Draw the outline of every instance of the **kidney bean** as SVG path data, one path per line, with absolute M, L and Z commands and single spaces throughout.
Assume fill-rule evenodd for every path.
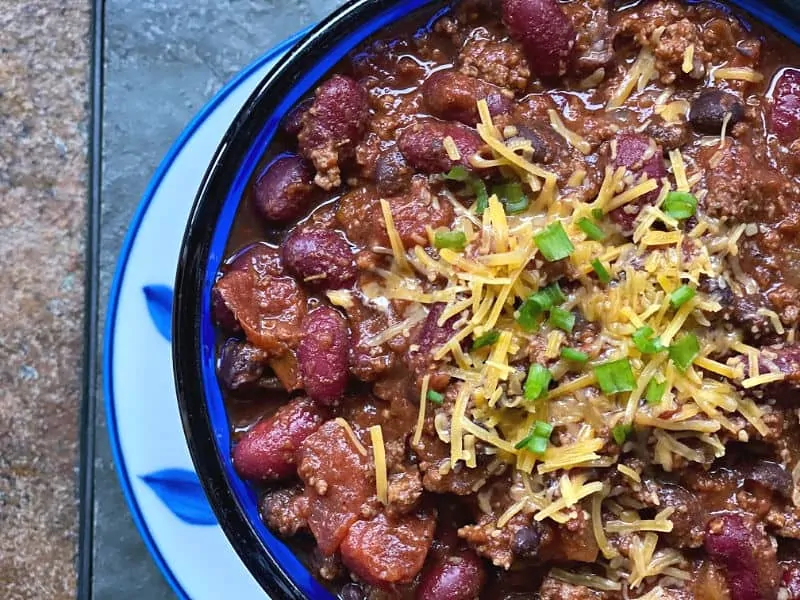
M 788 144 L 800 137 L 800 69 L 789 68 L 784 70 L 775 85 L 773 93 L 773 106 L 770 114 L 769 127 L 782 143 Z
M 775 558 L 775 552 L 768 537 L 751 518 L 731 513 L 717 516 L 709 522 L 705 540 L 705 548 L 710 557 L 725 568 L 731 600 L 762 600 L 767 597 L 773 597 L 772 592 L 778 576 L 778 567 Z
M 390 196 L 402 193 L 407 189 L 410 183 L 413 171 L 407 163 L 401 152 L 394 146 L 389 149 L 382 152 L 378 157 L 375 167 L 375 176 L 377 189 L 380 194 L 386 196 Z
M 413 372 L 418 375 L 427 372 L 433 365 L 431 354 L 452 337 L 455 331 L 454 324 L 458 318 L 453 317 L 444 322 L 442 326 L 438 326 L 438 320 L 446 306 L 442 302 L 432 305 L 415 341 L 410 347 L 407 353 L 407 363 Z
M 255 208 L 259 214 L 269 221 L 287 221 L 297 219 L 307 211 L 313 188 L 313 180 L 314 174 L 310 165 L 301 157 L 294 155 L 284 155 L 271 162 L 258 177 L 255 184 L 253 199 Z
M 546 164 L 552 163 L 564 148 L 564 140 L 547 124 L 536 122 L 529 122 L 522 125 L 517 125 L 518 136 L 526 140 L 530 141 L 533 153 L 532 156 L 533 161 Z
M 416 592 L 416 600 L 438 600 L 446 598 L 450 600 L 472 600 L 479 597 L 486 580 L 486 569 L 484 563 L 473 550 L 462 550 L 451 555 L 435 561 L 424 571 Z
M 302 322 L 303 335 L 298 348 L 298 361 L 307 394 L 315 401 L 328 405 L 338 401 L 344 392 L 347 383 L 348 371 L 349 329 L 343 317 L 332 308 L 324 306 L 311 311 Z
M 442 119 L 459 121 L 465 124 L 474 126 L 479 120 L 477 101 L 481 99 L 486 99 L 490 114 L 495 115 L 510 112 L 513 108 L 511 101 L 505 98 L 495 86 L 455 71 L 448 70 L 433 73 L 425 81 L 422 86 L 423 98 L 431 114 Z
M 789 597 L 785 600 L 800 600 L 800 563 L 797 561 L 790 561 L 783 565 L 784 569 L 782 577 L 783 587 L 785 587 Z
M 242 478 L 253 481 L 266 481 L 283 479 L 295 474 L 295 453 L 305 439 L 320 428 L 324 420 L 323 410 L 309 398 L 301 397 L 293 400 L 278 409 L 274 415 L 256 424 L 234 447 L 232 457 L 234 468 Z
M 735 95 L 715 88 L 710 88 L 701 92 L 699 96 L 692 101 L 689 115 L 689 119 L 694 129 L 702 133 L 716 135 L 720 134 L 726 115 L 730 115 L 728 130 L 743 119 L 744 113 L 743 105 Z
M 480 137 L 472 130 L 455 123 L 449 123 L 430 121 L 413 125 L 403 130 L 397 141 L 398 147 L 408 163 L 415 169 L 427 173 L 439 173 L 448 171 L 457 164 L 472 168 L 468 160 L 470 156 L 476 153 L 482 144 Z M 461 159 L 454 162 L 448 155 L 442 142 L 448 136 L 452 138 L 459 151 Z
M 212 288 L 211 297 L 211 307 L 212 317 L 215 323 L 224 330 L 230 332 L 238 332 L 240 328 L 235 316 L 226 304 L 222 296 L 216 286 Z
M 235 257 L 230 263 L 227 269 L 228 272 L 236 270 L 246 270 L 251 269 L 260 276 L 270 275 L 275 277 L 284 275 L 283 266 L 279 250 L 264 243 L 255 243 L 237 253 Z
M 222 347 L 218 362 L 218 375 L 227 389 L 234 390 L 256 386 L 261 383 L 269 358 L 269 354 L 251 344 L 230 338 Z M 276 387 L 280 389 L 279 382 Z M 272 383 L 277 383 L 271 378 Z
M 318 87 L 311 107 L 302 118 L 302 128 L 298 136 L 300 153 L 312 162 L 318 172 L 315 181 L 322 188 L 328 190 L 338 187 L 341 183 L 339 163 L 352 155 L 355 146 L 363 136 L 369 116 L 368 96 L 364 87 L 352 78 L 340 75 L 334 75 Z
M 360 585 L 353 583 L 347 583 L 341 590 L 339 594 L 340 600 L 366 600 L 367 597 L 364 592 Z
M 379 513 L 370 520 L 356 521 L 350 528 L 340 547 L 342 561 L 348 569 L 369 584 L 381 587 L 393 584 L 408 583 L 420 572 L 432 542 L 436 522 L 432 513 L 420 512 L 395 519 L 391 519 L 383 513 Z
M 566 72 L 576 40 L 576 33 L 570 21 L 561 8 L 557 0 L 504 0 L 502 7 L 503 20 L 513 38 L 521 44 L 525 50 L 532 72 L 543 77 L 561 76 Z
M 287 269 L 308 287 L 317 290 L 338 289 L 352 285 L 357 273 L 354 258 L 350 247 L 342 235 L 331 230 L 323 229 L 296 228 L 286 239 L 282 246 L 282 256 Z
M 291 136 L 296 137 L 302 129 L 303 118 L 306 113 L 313 104 L 313 99 L 308 98 L 297 105 L 287 113 L 282 124 L 284 132 Z
M 650 178 L 659 181 L 667 176 L 667 173 L 662 154 L 662 150 L 647 136 L 635 133 L 623 133 L 616 136 L 616 153 L 613 163 L 614 169 L 623 166 L 637 176 L 645 174 Z M 611 212 L 609 216 L 620 228 L 625 235 L 632 231 L 634 222 L 638 214 L 645 205 L 654 203 L 659 196 L 659 189 L 657 188 L 625 206 L 619 208 Z

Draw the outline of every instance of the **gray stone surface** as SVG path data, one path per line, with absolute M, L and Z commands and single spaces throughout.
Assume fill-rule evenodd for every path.
M 105 306 L 116 260 L 127 226 L 152 173 L 171 144 L 187 122 L 219 88 L 241 68 L 293 32 L 326 16 L 341 0 L 285 2 L 264 0 L 106 0 L 106 23 L 102 210 L 101 233 L 101 319 L 105 318 Z M 99 600 L 158 599 L 174 597 L 139 538 L 123 499 L 112 462 L 102 406 L 101 381 L 98 381 L 98 404 L 95 493 L 94 597 Z

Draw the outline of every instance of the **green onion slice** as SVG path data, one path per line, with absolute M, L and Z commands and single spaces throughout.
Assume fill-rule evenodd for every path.
M 696 335 L 690 333 L 683 336 L 670 346 L 669 351 L 669 357 L 681 372 L 686 371 L 700 351 L 699 343 Z
M 434 238 L 434 244 L 436 248 L 447 248 L 460 251 L 463 250 L 466 244 L 466 236 L 464 232 L 460 231 L 446 231 L 442 232 L 436 232 Z
M 568 333 L 572 332 L 576 318 L 573 313 L 559 307 L 553 307 L 551 310 L 548 322 L 553 326 Z
M 427 393 L 427 399 L 431 402 L 439 405 L 443 404 L 444 396 L 440 393 L 430 389 Z
M 562 348 L 560 354 L 562 358 L 569 361 L 582 364 L 587 362 L 589 359 L 589 355 L 586 353 L 570 347 L 565 347 L 567 348 Z
M 632 425 L 628 424 L 618 424 L 612 428 L 612 435 L 616 443 L 621 446 L 625 442 L 632 431 Z
M 671 293 L 670 297 L 670 301 L 673 307 L 678 308 L 693 298 L 696 293 L 695 289 L 689 286 L 684 284 Z
M 660 403 L 666 390 L 667 382 L 665 381 L 659 383 L 654 376 L 648 383 L 645 393 L 645 397 L 648 404 L 652 405 L 656 405 Z
M 540 252 L 547 261 L 552 262 L 563 259 L 571 255 L 574 251 L 574 247 L 560 222 L 555 222 L 534 236 L 534 240 Z
M 688 192 L 678 191 L 672 191 L 667 194 L 663 204 L 663 208 L 665 213 L 675 219 L 682 220 L 692 217 L 696 212 L 698 201 L 694 195 Z
M 659 337 L 653 338 L 654 330 L 647 325 L 636 330 L 632 336 L 634 343 L 638 350 L 644 354 L 653 354 L 666 350 Z
M 492 193 L 496 194 L 505 207 L 506 214 L 514 214 L 522 212 L 528 208 L 529 204 L 529 200 L 523 192 L 521 184 L 517 182 L 512 182 L 492 187 Z
M 471 179 L 472 190 L 476 197 L 476 214 L 482 215 L 488 206 L 488 202 L 489 196 L 484 181 L 478 178 Z
M 484 347 L 492 345 L 498 341 L 500 334 L 500 332 L 496 330 L 492 330 L 480 336 L 473 341 L 472 348 L 473 351 Z
M 586 234 L 588 238 L 595 241 L 602 241 L 606 236 L 602 229 L 595 223 L 588 218 L 584 217 L 577 221 L 578 227 Z
M 607 394 L 619 393 L 633 390 L 635 386 L 635 380 L 629 359 L 621 359 L 597 365 L 593 369 L 599 385 L 602 391 Z
M 463 165 L 457 165 L 453 167 L 444 175 L 445 179 L 462 182 L 470 179 L 471 175 Z
M 595 258 L 597 259 L 592 260 L 591 265 L 593 269 L 601 283 L 608 284 L 612 280 L 609 272 L 599 259 Z
M 537 400 L 546 394 L 549 385 L 552 378 L 551 372 L 544 366 L 534 363 L 530 367 L 524 386 L 524 398 L 527 400 Z
M 543 437 L 549 439 L 550 435 L 552 434 L 553 428 L 551 424 L 541 421 L 536 421 L 533 428 L 533 434 L 537 437 Z
M 532 294 L 524 301 L 519 310 L 518 322 L 524 331 L 531 331 L 536 327 L 539 316 L 553 307 L 566 301 L 566 297 L 556 282 Z

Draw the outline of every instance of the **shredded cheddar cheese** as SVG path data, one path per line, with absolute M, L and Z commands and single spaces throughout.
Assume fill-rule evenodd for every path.
M 384 441 L 382 429 L 380 425 L 371 426 L 369 430 L 372 443 L 375 469 L 377 496 L 380 502 L 385 505 L 388 504 L 388 480 Z

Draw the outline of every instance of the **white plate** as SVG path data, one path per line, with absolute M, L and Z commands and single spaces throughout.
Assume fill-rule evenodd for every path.
M 233 598 L 244 600 L 267 596 L 242 563 L 216 521 L 193 468 L 181 425 L 173 379 L 170 337 L 172 290 L 182 237 L 197 190 L 207 167 L 220 141 L 238 111 L 265 74 L 305 32 L 300 32 L 270 51 L 240 73 L 206 105 L 181 134 L 160 165 L 140 203 L 122 247 L 110 294 L 105 333 L 104 362 L 104 394 L 111 447 L 123 492 L 135 522 L 150 553 L 179 598 L 190 600 Z

